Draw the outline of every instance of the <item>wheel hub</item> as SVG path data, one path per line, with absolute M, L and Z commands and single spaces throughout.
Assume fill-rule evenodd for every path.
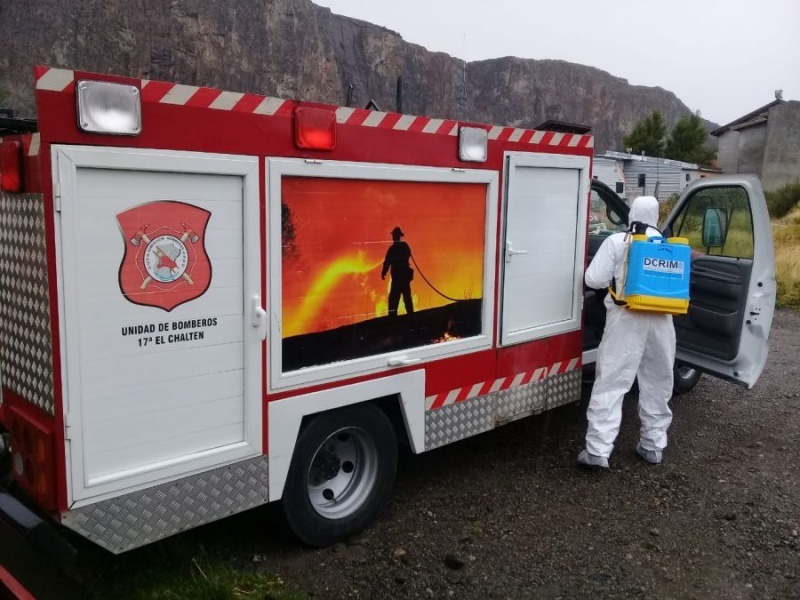
M 311 474 L 310 478 L 313 483 L 318 485 L 331 480 L 338 475 L 341 468 L 341 462 L 334 449 L 326 449 L 319 452 L 315 458 L 311 468 Z
M 358 428 L 344 428 L 329 436 L 319 447 L 311 463 L 308 473 L 308 496 L 315 511 L 322 516 L 328 518 L 342 518 L 354 513 L 367 501 L 375 484 L 378 466 L 375 442 L 366 432 Z

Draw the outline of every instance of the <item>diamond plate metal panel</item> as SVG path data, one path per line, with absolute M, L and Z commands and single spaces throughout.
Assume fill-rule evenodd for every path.
M 544 382 L 547 387 L 547 401 L 544 410 L 552 409 L 574 401 L 580 398 L 582 389 L 582 369 L 579 368 L 568 372 L 548 377 Z
M 268 457 L 262 456 L 209 471 L 62 513 L 62 524 L 116 554 L 168 537 L 168 536 L 268 503 Z
M 491 429 L 495 427 L 494 404 L 494 394 L 464 401 L 426 412 L 426 451 Z
M 497 403 L 497 413 L 500 420 L 505 421 L 523 413 L 529 413 L 544 410 L 546 402 L 546 387 L 543 382 L 537 381 L 528 385 L 513 387 L 496 393 Z
M 54 415 L 53 356 L 51 329 L 45 229 L 44 203 L 42 194 L 13 194 L 2 192 L 0 196 L 0 371 L 4 385 L 49 414 Z
M 518 417 L 548 410 L 576 400 L 581 396 L 582 370 L 579 368 L 568 372 L 548 377 L 543 380 L 533 382 L 527 385 L 514 387 L 426 412 L 426 451 L 493 429 Z

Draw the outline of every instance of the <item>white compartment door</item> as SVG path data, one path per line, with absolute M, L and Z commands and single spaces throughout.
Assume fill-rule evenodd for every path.
M 262 453 L 262 375 L 261 268 L 259 234 L 258 166 L 255 158 L 179 152 L 77 147 L 54 147 L 54 173 L 60 194 L 60 271 L 62 350 L 70 503 L 75 507 Z
M 586 226 L 590 160 L 586 157 L 525 153 L 509 153 L 506 158 L 505 238 L 504 245 L 501 327 L 501 344 L 507 345 L 576 330 L 581 327 L 581 308 L 586 240 Z

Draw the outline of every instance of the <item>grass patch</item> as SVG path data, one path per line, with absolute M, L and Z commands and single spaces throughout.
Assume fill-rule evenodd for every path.
M 168 550 L 160 544 L 153 547 L 147 547 L 117 556 L 95 552 L 88 552 L 88 561 L 78 566 L 75 576 L 87 589 L 89 598 L 131 600 L 304 600 L 306 595 L 286 589 L 284 582 L 277 576 L 258 571 L 249 565 L 238 567 L 219 557 L 208 554 L 201 549 L 191 554 L 188 548 L 174 545 Z
M 782 307 L 800 308 L 800 205 L 791 212 L 781 219 L 773 221 L 773 237 L 775 253 L 776 274 L 778 287 L 777 292 L 777 306 Z
M 791 212 L 800 204 L 800 182 L 790 183 L 775 190 L 765 192 L 765 196 L 768 208 L 771 218 L 775 219 L 782 218 Z

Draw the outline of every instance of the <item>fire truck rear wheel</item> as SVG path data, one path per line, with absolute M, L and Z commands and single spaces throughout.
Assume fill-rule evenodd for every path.
M 320 414 L 303 429 L 298 438 L 283 496 L 283 509 L 290 527 L 301 541 L 312 546 L 323 547 L 345 539 L 363 530 L 373 522 L 389 497 L 396 473 L 397 461 L 397 442 L 393 426 L 385 414 L 375 406 L 363 405 Z

